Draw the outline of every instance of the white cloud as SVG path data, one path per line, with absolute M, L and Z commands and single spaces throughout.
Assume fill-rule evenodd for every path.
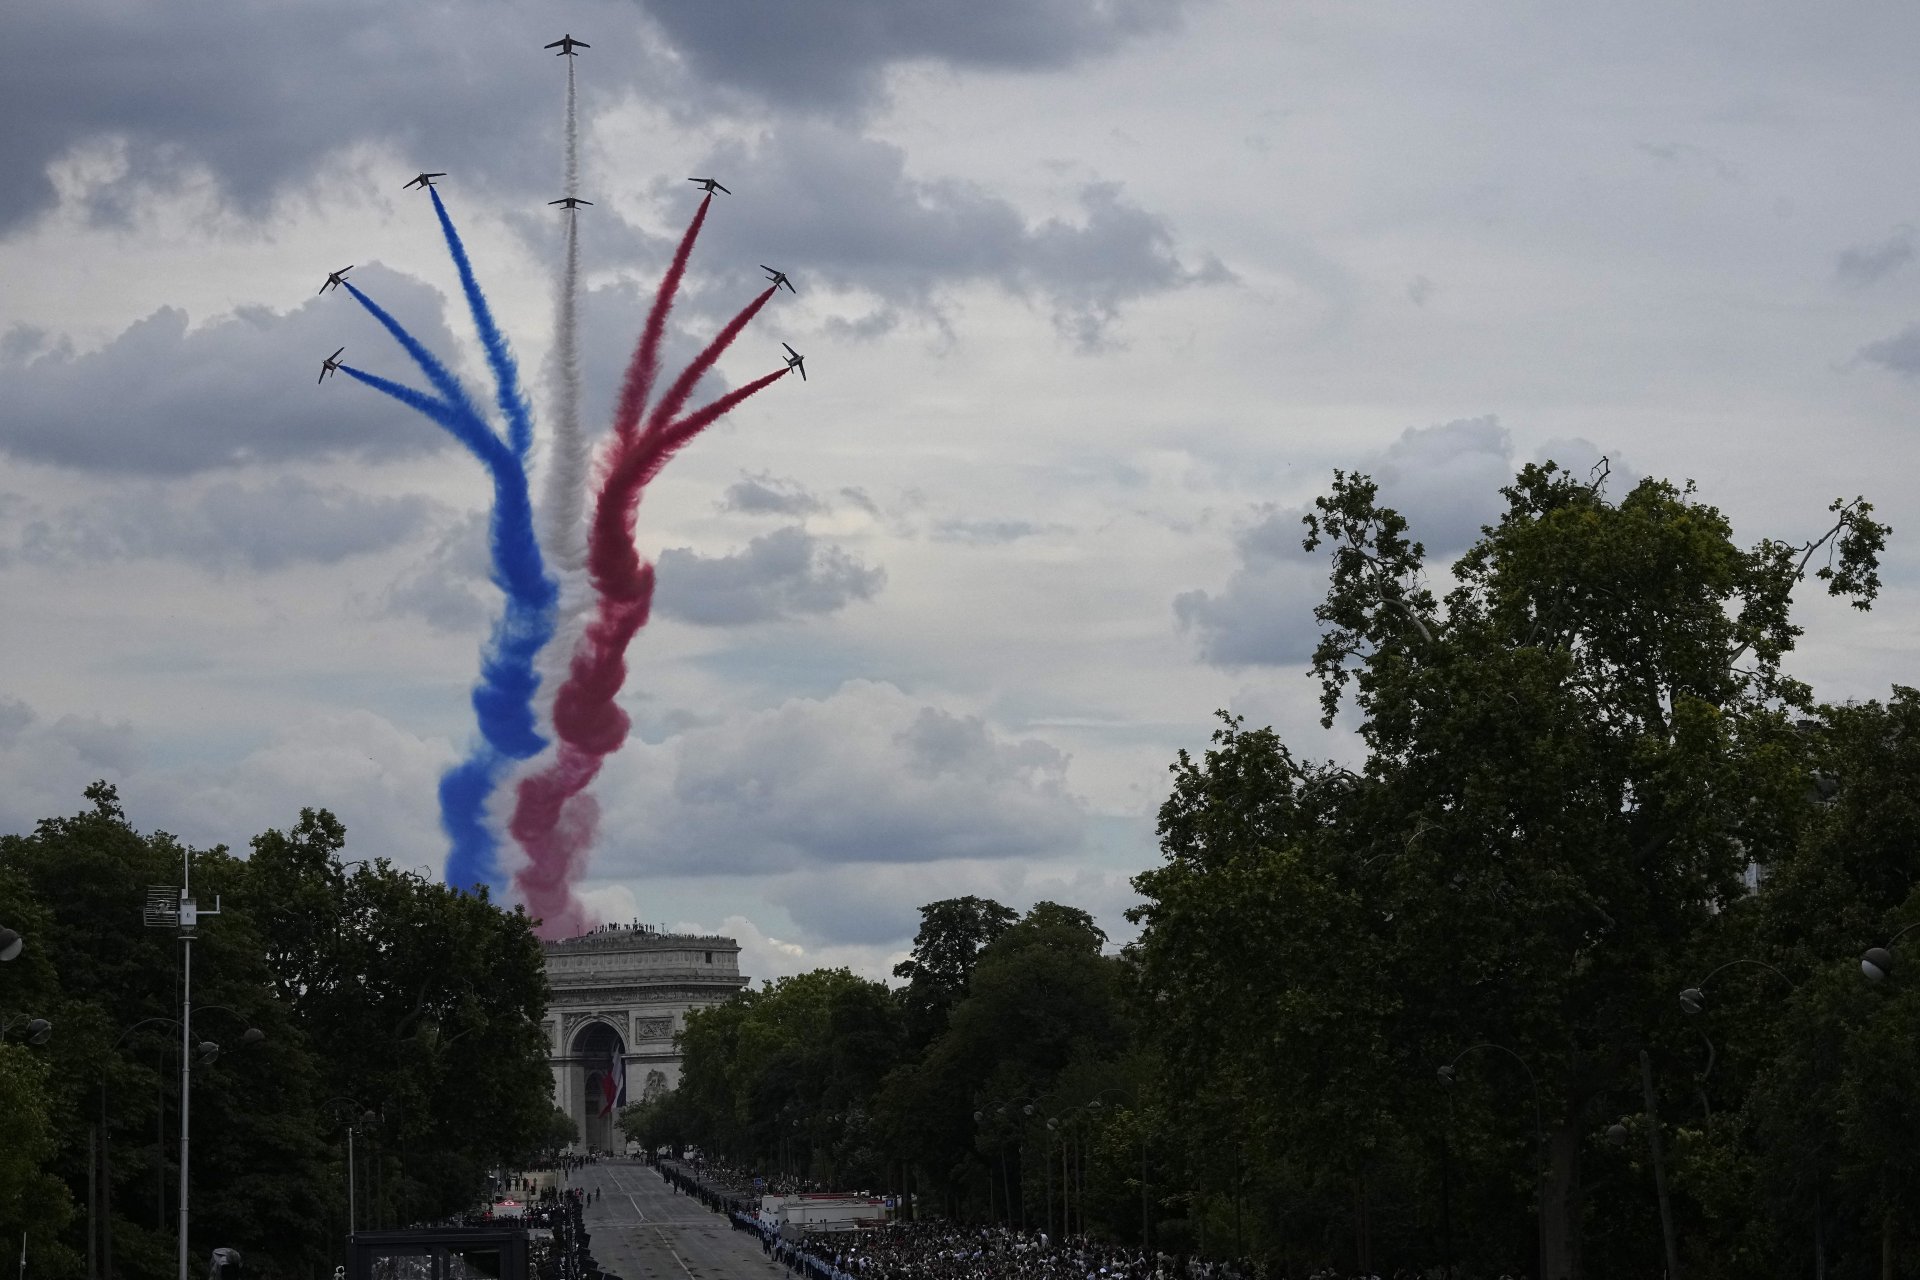
M 369 711 L 324 714 L 287 727 L 227 764 L 187 763 L 169 759 L 156 734 L 127 723 L 68 715 L 46 722 L 20 700 L 0 698 L 0 831 L 29 831 L 38 819 L 82 809 L 84 787 L 101 778 L 116 785 L 130 821 L 138 828 L 168 830 L 201 847 L 223 843 L 240 850 L 259 831 L 291 825 L 303 807 L 329 808 L 348 826 L 348 857 L 384 857 L 437 872 L 441 842 L 430 804 L 422 806 L 420 796 L 430 795 L 450 756 L 446 744 L 425 742 Z
M 657 745 L 633 742 L 611 761 L 598 787 L 605 816 L 594 878 L 670 873 L 767 875 L 803 868 L 844 864 L 927 863 L 958 858 L 997 860 L 1057 856 L 1078 850 L 1085 838 L 1083 807 L 1065 785 L 1066 757 L 1039 738 L 1007 738 L 979 718 L 928 705 L 889 685 L 855 680 L 823 698 L 792 698 L 772 707 L 689 729 Z

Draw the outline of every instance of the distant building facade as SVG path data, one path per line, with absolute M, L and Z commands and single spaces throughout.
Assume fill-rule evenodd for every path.
M 556 1104 L 578 1122 L 585 1147 L 615 1151 L 621 1142 L 615 1123 L 619 1106 L 678 1084 L 681 1063 L 673 1041 L 689 1010 L 721 1002 L 750 982 L 739 971 L 739 945 L 733 938 L 669 933 L 639 925 L 609 926 L 581 936 L 542 944 L 552 995 L 545 1022 Z

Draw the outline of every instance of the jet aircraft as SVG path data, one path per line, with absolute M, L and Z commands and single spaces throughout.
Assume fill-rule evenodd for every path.
M 804 366 L 804 357 L 798 353 L 789 345 L 783 342 L 783 346 L 787 352 L 786 363 L 787 368 L 797 371 L 805 382 L 806 378 Z
M 317 382 L 322 381 L 330 374 L 336 372 L 340 364 L 340 357 L 344 351 L 344 346 L 323 361 L 322 369 Z
M 773 283 L 776 289 L 781 286 L 787 287 L 790 293 L 797 294 L 785 273 L 769 267 L 764 264 L 760 264 L 762 270 L 769 273 L 766 278 Z
M 423 172 L 407 183 L 402 189 L 408 189 L 418 186 L 424 189 L 434 185 L 433 179 L 447 175 L 443 172 L 433 173 Z
M 318 292 L 323 293 L 330 288 L 335 288 L 346 281 L 346 273 L 352 269 L 352 263 L 348 266 L 329 273 L 325 282 L 320 288 Z
M 575 39 L 568 34 L 559 40 L 543 47 L 550 49 L 557 48 L 562 51 L 555 56 L 578 56 L 574 52 L 575 48 L 590 48 L 591 46 L 586 42 Z
M 719 183 L 716 179 L 709 177 L 702 178 L 696 177 L 689 177 L 688 181 L 702 186 L 704 190 L 710 193 L 716 190 L 727 194 L 731 194 L 730 190 Z
M 550 205 L 561 205 L 571 210 L 583 205 L 591 206 L 593 202 L 588 201 L 575 197 L 567 197 L 549 202 Z

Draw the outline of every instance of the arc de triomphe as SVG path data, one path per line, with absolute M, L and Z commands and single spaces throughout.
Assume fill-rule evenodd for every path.
M 545 1023 L 557 1105 L 579 1123 L 584 1146 L 604 1150 L 617 1149 L 619 1141 L 614 1122 L 620 1105 L 640 1100 L 648 1091 L 676 1086 L 681 1063 L 673 1041 L 689 1010 L 723 1001 L 750 981 L 739 973 L 739 945 L 732 937 L 667 934 L 645 925 L 608 926 L 581 936 L 543 944 L 552 996 Z

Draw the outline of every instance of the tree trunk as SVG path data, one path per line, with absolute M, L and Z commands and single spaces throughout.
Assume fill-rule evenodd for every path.
M 1539 1225 L 1540 1273 L 1542 1280 L 1579 1280 L 1582 1275 L 1580 1241 L 1581 1168 L 1580 1163 L 1581 1129 L 1571 1116 L 1548 1136 L 1545 1172 L 1540 1185 L 1540 1221 Z

